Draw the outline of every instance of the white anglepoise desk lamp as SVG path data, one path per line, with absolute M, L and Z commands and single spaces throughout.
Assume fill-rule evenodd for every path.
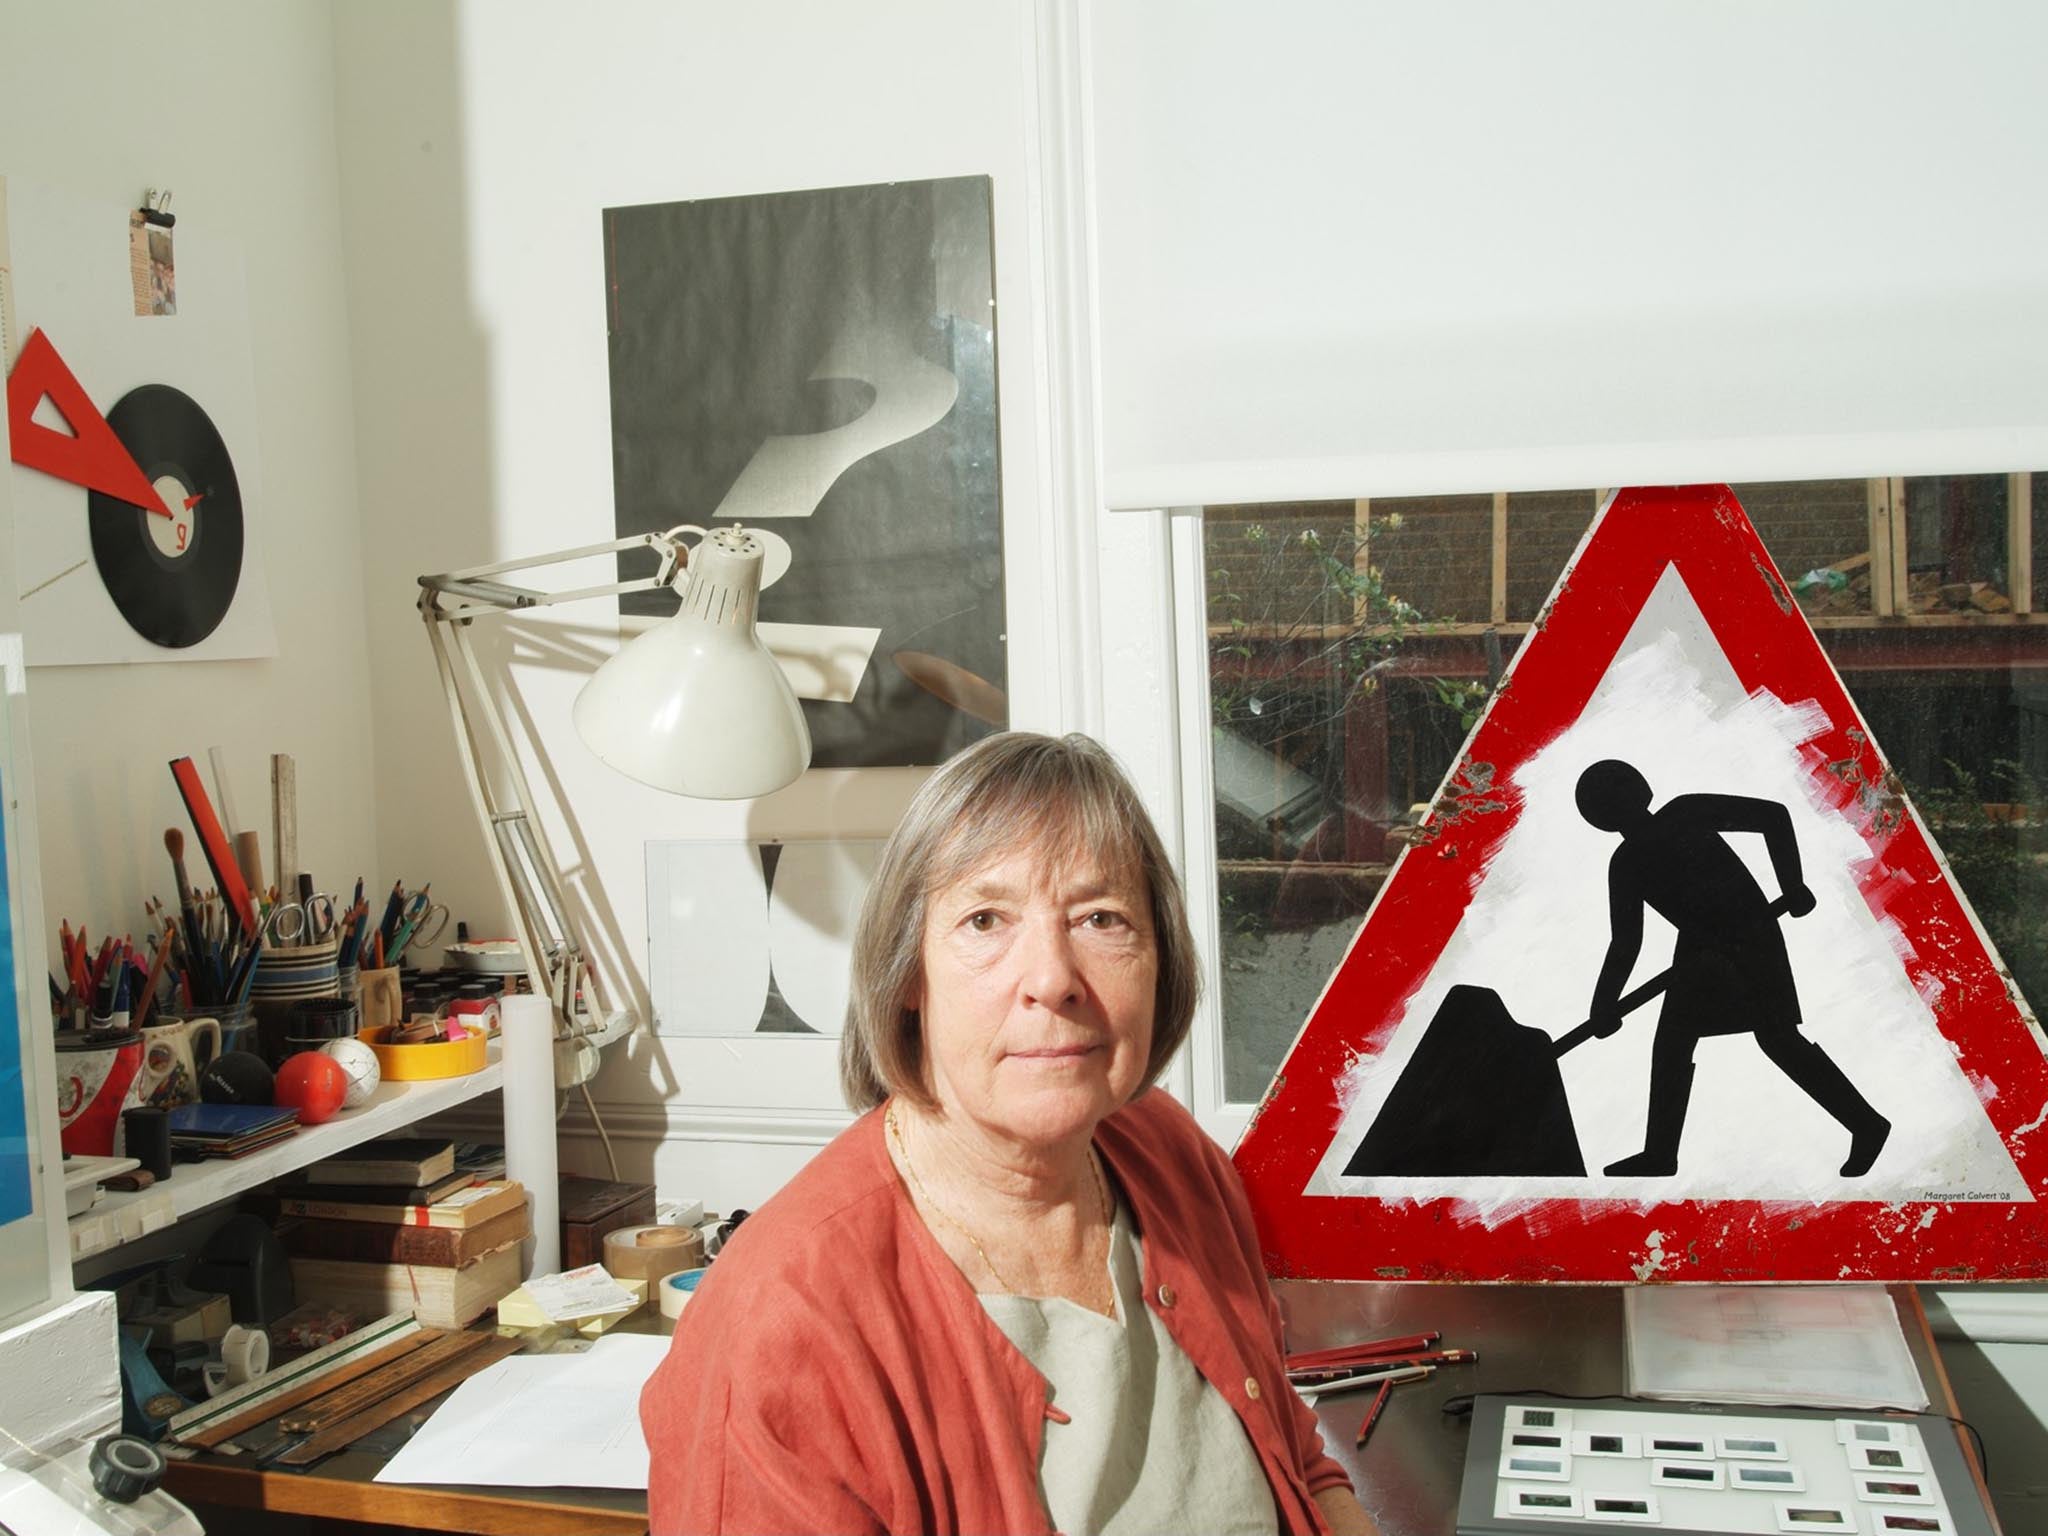
M 536 813 L 526 776 L 469 638 L 476 620 L 574 601 L 678 586 L 679 612 L 629 641 L 594 673 L 575 701 L 573 720 L 586 745 L 612 767 L 653 787 L 700 798 L 736 799 L 763 795 L 794 781 L 810 763 L 811 745 L 800 705 L 782 669 L 759 638 L 755 620 L 766 552 L 763 540 L 735 525 L 710 532 L 689 526 L 421 578 L 419 607 L 433 646 L 468 788 L 506 908 L 513 913 L 532 991 L 552 1005 L 555 1071 L 546 1077 L 545 1102 L 551 1111 L 555 1084 L 578 1085 L 589 1076 L 590 1051 L 630 1033 L 636 1019 L 610 1007 Z M 509 573 L 644 548 L 661 558 L 655 576 L 550 593 L 505 583 Z M 513 1030 L 506 1035 L 508 1173 L 515 1143 L 544 1134 L 552 1163 L 553 1117 L 523 1134 L 513 1123 L 518 1090 L 537 1091 L 538 1069 L 515 1063 Z M 545 1192 L 529 1179 L 535 1231 L 547 1244 L 534 1258 L 554 1247 L 554 1179 L 548 1171 Z
M 755 626 L 765 550 L 762 540 L 736 525 L 711 532 L 687 525 L 666 531 L 420 578 L 420 602 L 455 731 L 466 782 L 507 908 L 515 915 L 532 990 L 553 1000 L 564 1034 L 612 1033 L 600 982 L 587 969 L 589 951 L 565 899 L 561 875 L 536 818 L 527 779 L 470 641 L 470 626 L 479 619 L 579 600 L 679 587 L 678 613 L 631 640 L 598 668 L 575 701 L 573 723 L 590 749 L 622 773 L 665 791 L 702 798 L 733 799 L 764 795 L 795 780 L 810 763 L 810 742 L 800 703 Z M 641 548 L 654 550 L 661 562 L 652 577 L 552 592 L 511 585 L 499 579 L 510 573 Z M 479 748 L 487 743 L 496 760 L 493 773 Z M 693 548 L 683 541 L 689 532 L 704 535 Z

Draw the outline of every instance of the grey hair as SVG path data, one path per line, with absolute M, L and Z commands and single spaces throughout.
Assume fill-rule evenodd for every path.
M 930 898 L 1012 850 L 1035 848 L 1056 859 L 1089 856 L 1105 869 L 1134 870 L 1144 878 L 1149 898 L 1158 969 L 1151 1050 L 1139 1092 L 1151 1085 L 1188 1034 L 1199 990 L 1199 972 L 1180 882 L 1137 792 L 1110 754 L 1086 736 L 1007 732 L 983 739 L 950 759 L 923 783 L 887 844 L 862 906 L 852 951 L 851 995 L 839 1055 L 844 1097 L 857 1112 L 873 1108 L 895 1093 L 927 1108 L 933 1105 L 920 1018 L 910 1003 L 922 987 L 923 940 Z

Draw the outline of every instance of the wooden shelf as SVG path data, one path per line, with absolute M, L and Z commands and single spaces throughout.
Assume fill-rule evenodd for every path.
M 487 1065 L 464 1077 L 384 1084 L 367 1104 L 319 1126 L 302 1127 L 286 1140 L 240 1159 L 217 1159 L 175 1164 L 172 1178 L 144 1192 L 104 1194 L 91 1211 L 72 1219 L 74 1233 L 81 1224 L 99 1223 L 113 1234 L 125 1209 L 145 1205 L 151 1231 L 239 1195 L 300 1168 L 498 1089 L 502 1084 L 501 1045 L 495 1038 L 489 1044 Z M 135 1234 L 73 1246 L 73 1261 L 115 1248 Z

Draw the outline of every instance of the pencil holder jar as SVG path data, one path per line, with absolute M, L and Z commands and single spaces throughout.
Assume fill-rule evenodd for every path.
M 156 1016 L 158 1022 L 211 1019 L 218 1021 L 221 1033 L 220 1055 L 238 1051 L 257 1051 L 258 1043 L 252 1004 L 246 999 L 239 1002 L 215 1005 L 195 1004 L 189 1008 L 161 1011 Z
M 339 995 L 339 938 L 331 938 L 321 943 L 265 950 L 258 959 L 251 987 L 252 1000 L 274 1002 L 310 997 L 333 997 Z
M 395 967 L 363 968 L 358 974 L 358 983 L 361 1023 L 364 1028 L 396 1025 L 403 1017 L 400 971 Z
M 257 1022 L 262 1052 L 274 1068 L 290 1053 L 286 1038 L 293 1021 L 294 1004 L 313 999 L 335 999 L 339 996 L 338 936 L 316 944 L 265 949 L 259 958 L 251 980 L 250 999 Z

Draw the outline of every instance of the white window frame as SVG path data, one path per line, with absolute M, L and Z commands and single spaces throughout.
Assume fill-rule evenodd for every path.
M 1138 572 L 1150 555 L 1157 587 L 1159 561 L 1163 559 L 1172 664 L 1172 708 L 1149 721 L 1135 699 L 1106 698 L 1111 745 L 1120 750 L 1176 851 L 1201 968 L 1202 994 L 1188 1042 L 1168 1081 L 1215 1139 L 1233 1146 L 1257 1108 L 1256 1101 L 1227 1098 L 1221 993 L 1221 918 L 1210 735 L 1210 687 L 1203 507 L 1181 507 L 1166 513 L 1109 512 L 1102 521 L 1104 671 L 1113 675 L 1119 639 L 1130 649 L 1143 642 L 1129 627 Z M 1906 586 L 1905 479 L 1893 477 L 1867 481 L 1872 551 L 1880 556 L 1873 573 L 1873 614 L 1815 618 L 1815 629 L 1872 628 L 1884 620 L 1910 628 L 1986 625 L 1985 615 L 1911 614 L 1902 600 Z M 2010 611 L 1987 622 L 2024 625 L 2045 621 L 2032 605 L 2031 475 L 2018 471 L 2007 475 Z M 1529 624 L 1506 620 L 1507 492 L 1495 492 L 1490 622 L 1451 627 L 1522 634 Z M 1171 766 L 1133 764 L 1128 743 L 1149 726 L 1172 735 Z M 1140 524 L 1169 530 L 1163 549 L 1136 545 L 1113 531 Z M 1156 628 L 1158 603 L 1144 607 L 1141 622 Z

